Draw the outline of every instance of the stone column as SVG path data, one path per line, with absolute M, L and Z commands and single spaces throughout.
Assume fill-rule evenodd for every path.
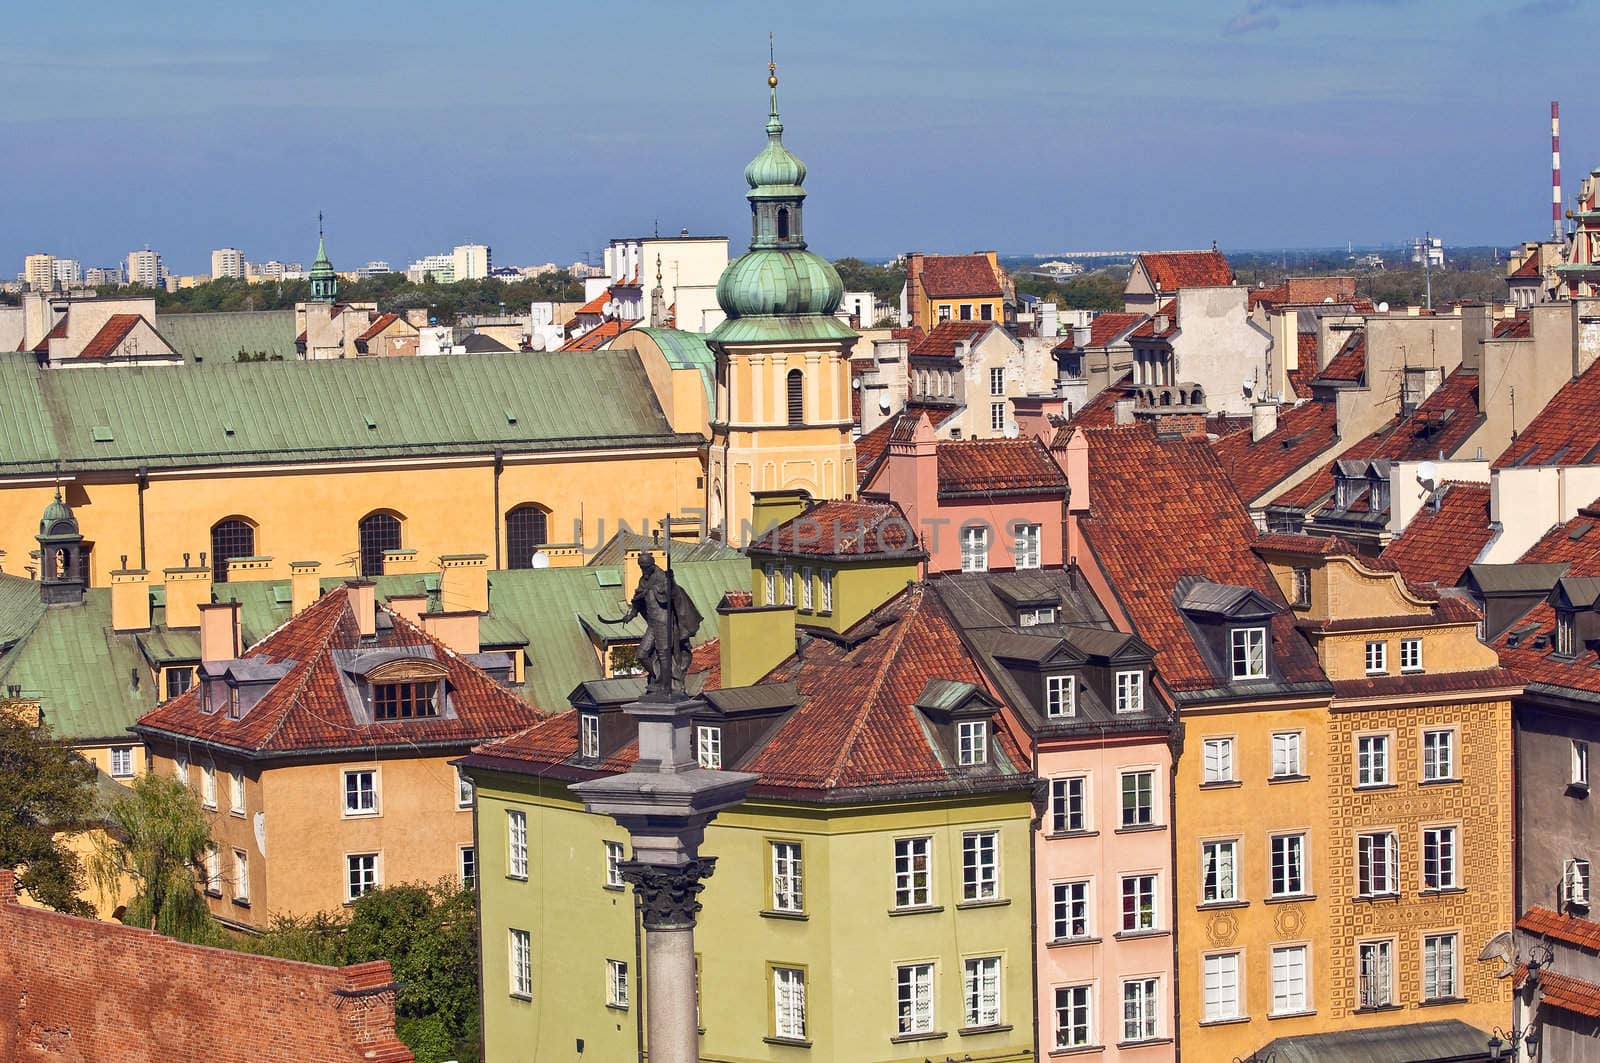
M 649 1021 L 647 1050 L 651 1063 L 697 1063 L 699 1058 L 697 1014 L 694 929 L 701 905 L 697 898 L 714 868 L 715 858 L 700 857 L 675 866 L 630 860 L 620 863 L 621 877 L 633 886 L 640 899 L 645 938 L 645 983 Z

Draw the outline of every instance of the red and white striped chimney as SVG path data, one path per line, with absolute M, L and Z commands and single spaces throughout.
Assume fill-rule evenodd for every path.
M 1552 152 L 1552 239 L 1559 243 L 1562 239 L 1561 203 L 1562 198 L 1560 170 L 1559 127 L 1559 101 L 1551 101 Z

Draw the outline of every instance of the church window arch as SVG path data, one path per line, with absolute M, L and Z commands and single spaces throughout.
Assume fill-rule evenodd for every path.
M 256 524 L 248 518 L 236 515 L 219 520 L 210 529 L 211 560 L 213 572 L 213 583 L 223 583 L 227 581 L 229 561 L 234 558 L 256 556 Z
M 506 562 L 510 569 L 527 569 L 533 567 L 533 555 L 548 542 L 548 509 L 536 503 L 523 503 L 505 513 L 505 528 L 507 552 Z
M 397 550 L 402 548 L 402 535 L 403 517 L 393 511 L 379 510 L 364 516 L 358 523 L 359 561 L 359 573 L 364 578 L 372 578 L 383 574 L 383 559 L 385 550 Z
M 803 372 L 799 369 L 791 369 L 788 373 L 786 378 L 788 423 L 792 425 L 803 424 L 805 419 Z

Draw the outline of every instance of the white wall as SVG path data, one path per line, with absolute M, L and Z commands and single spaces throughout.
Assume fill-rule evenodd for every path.
M 1579 509 L 1600 498 L 1600 465 L 1503 468 L 1495 471 L 1491 480 L 1490 519 L 1501 527 L 1479 559 L 1487 563 L 1510 563 L 1516 561 L 1551 528 L 1572 519 Z
M 1392 535 L 1400 535 L 1413 519 L 1426 508 L 1432 494 L 1419 480 L 1419 471 L 1425 463 L 1433 466 L 1433 480 L 1436 485 L 1449 481 L 1490 483 L 1490 462 L 1486 459 L 1407 461 L 1393 463 L 1390 472 L 1390 509 L 1389 530 Z

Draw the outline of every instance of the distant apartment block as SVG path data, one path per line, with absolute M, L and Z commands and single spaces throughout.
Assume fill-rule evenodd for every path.
M 451 255 L 454 279 L 458 281 L 482 279 L 488 277 L 492 269 L 492 253 L 489 245 L 459 245 L 454 248 Z
M 165 271 L 159 253 L 147 249 L 130 252 L 126 257 L 125 277 L 128 284 L 154 288 L 162 285 Z
M 87 286 L 94 287 L 119 285 L 122 280 L 120 267 L 93 267 L 85 272 L 84 280 Z
M 364 266 L 357 269 L 355 273 L 358 280 L 386 274 L 393 272 L 387 261 L 377 260 L 371 260 Z
M 31 291 L 50 290 L 54 284 L 54 257 L 48 254 L 32 254 L 25 257 L 21 278 Z
M 275 260 L 271 260 L 263 263 L 245 263 L 245 279 L 253 283 L 272 282 L 301 278 L 305 272 L 302 263 L 286 263 Z
M 430 276 L 435 283 L 453 283 L 455 279 L 455 260 L 452 254 L 429 255 L 417 260 L 407 267 L 406 273 L 409 281 L 416 284 L 425 283 Z
M 246 264 L 243 252 L 237 248 L 228 247 L 215 250 L 211 253 L 211 279 L 231 278 L 236 279 L 244 279 L 246 275 Z
M 83 273 L 80 261 L 75 259 L 55 258 L 53 265 L 53 273 L 56 284 L 63 288 L 68 288 L 82 284 Z

